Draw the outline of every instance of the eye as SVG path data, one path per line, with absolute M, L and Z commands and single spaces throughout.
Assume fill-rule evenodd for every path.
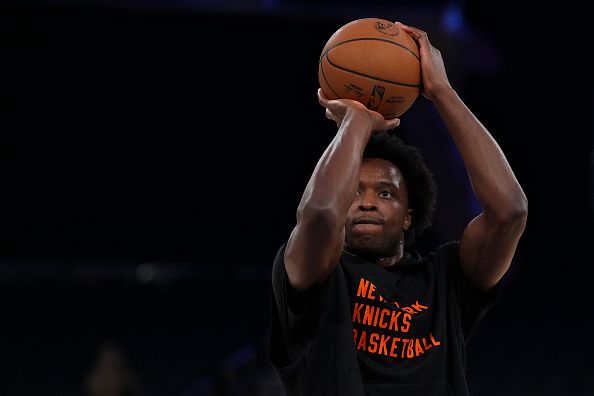
M 389 191 L 381 191 L 379 195 L 383 198 L 390 198 L 394 195 Z

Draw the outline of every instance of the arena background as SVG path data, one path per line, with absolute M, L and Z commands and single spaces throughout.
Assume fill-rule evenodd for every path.
M 273 257 L 295 222 L 295 209 L 313 167 L 335 130 L 316 100 L 318 56 L 327 38 L 347 21 L 370 16 L 401 21 L 425 29 L 433 43 L 442 50 L 452 84 L 501 145 L 530 201 L 528 225 L 496 306 L 485 317 L 469 342 L 468 379 L 473 396 L 516 395 L 591 395 L 594 391 L 593 243 L 594 193 L 592 141 L 594 114 L 588 23 L 581 23 L 584 12 L 564 3 L 564 9 L 516 9 L 514 2 L 474 1 L 282 1 L 3 1 L 0 10 L 0 137 L 0 395 L 264 395 L 280 395 L 277 381 L 266 360 L 265 345 L 269 316 L 269 275 Z M 414 246 L 422 252 L 458 236 L 479 209 L 458 156 L 432 105 L 422 96 L 402 118 L 401 136 L 420 147 L 436 176 L 441 196 L 433 227 Z

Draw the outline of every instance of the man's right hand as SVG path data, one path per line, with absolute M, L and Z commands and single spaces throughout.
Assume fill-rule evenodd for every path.
M 335 99 L 331 100 L 326 97 L 320 87 L 317 92 L 319 103 L 326 108 L 326 117 L 331 120 L 335 121 L 339 129 L 345 116 L 350 111 L 363 112 L 369 115 L 372 121 L 372 131 L 375 133 L 390 130 L 396 128 L 400 123 L 400 119 L 395 118 L 387 120 L 379 113 L 368 109 L 361 103 L 357 101 L 348 99 Z

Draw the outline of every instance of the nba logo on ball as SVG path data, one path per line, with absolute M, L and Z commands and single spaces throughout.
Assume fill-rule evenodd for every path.
M 395 25 L 391 23 L 387 23 L 384 21 L 379 20 L 375 22 L 375 28 L 382 33 L 389 35 L 394 36 L 398 34 L 399 30 Z
M 320 86 L 328 98 L 333 99 L 339 98 L 357 100 L 370 109 L 378 112 L 386 118 L 399 117 L 409 109 L 419 95 L 421 75 L 419 50 L 417 44 L 410 35 L 388 20 L 373 18 L 365 18 L 350 22 L 338 29 L 329 39 L 323 49 L 319 60 L 318 77 Z
M 384 96 L 385 88 L 386 87 L 375 85 L 372 90 L 371 95 L 371 97 L 367 105 L 367 108 L 376 111 L 378 110 L 382 102 Z

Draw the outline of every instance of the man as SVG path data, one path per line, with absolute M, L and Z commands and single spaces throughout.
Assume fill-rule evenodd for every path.
M 288 395 L 469 395 L 465 375 L 465 346 L 473 329 L 487 309 L 495 303 L 501 280 L 510 265 L 527 219 L 527 200 L 498 144 L 462 101 L 449 83 L 441 55 L 422 30 L 395 23 L 416 39 L 420 47 L 423 95 L 434 103 L 462 157 L 483 212 L 468 224 L 460 239 L 444 244 L 424 258 L 406 248 L 417 234 L 429 225 L 434 205 L 435 190 L 431 174 L 423 164 L 419 152 L 387 132 L 400 124 L 398 119 L 387 120 L 356 101 L 327 99 L 319 89 L 318 96 L 327 116 L 338 124 L 338 132 L 320 159 L 304 192 L 297 211 L 297 223 L 288 240 L 278 251 L 272 270 L 272 329 L 270 343 L 270 358 Z

